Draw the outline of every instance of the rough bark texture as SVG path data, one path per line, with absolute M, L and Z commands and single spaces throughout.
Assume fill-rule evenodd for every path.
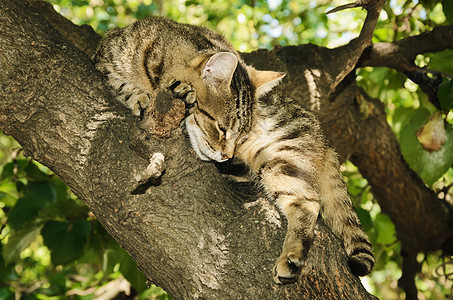
M 226 181 L 212 164 L 199 161 L 189 147 L 179 127 L 164 138 L 143 132 L 138 121 L 124 108 L 116 103 L 100 74 L 95 71 L 86 53 L 92 54 L 99 37 L 89 30 L 77 27 L 66 29 L 57 24 L 64 21 L 45 4 L 40 1 L 0 0 L 0 128 L 18 140 L 28 154 L 54 171 L 89 207 L 104 226 L 132 256 L 147 278 L 161 286 L 177 299 L 197 298 L 218 299 L 372 299 L 355 276 L 350 273 L 342 246 L 322 221 L 318 222 L 315 241 L 299 281 L 293 285 L 278 286 L 273 283 L 271 270 L 280 250 L 286 228 L 286 223 L 273 206 L 250 186 Z M 302 104 L 315 112 L 343 160 L 351 159 L 370 183 L 383 211 L 390 215 L 396 226 L 399 239 L 410 253 L 451 247 L 452 225 L 451 208 L 428 189 L 402 158 L 397 141 L 386 121 L 384 109 L 378 100 L 370 98 L 356 86 L 353 76 L 340 71 L 349 68 L 351 72 L 372 36 L 364 34 L 348 47 L 327 49 L 311 45 L 280 48 L 270 51 L 260 50 L 243 57 L 257 68 L 284 71 L 288 74 L 282 88 Z M 166 158 L 166 170 L 159 185 L 152 186 L 143 194 L 131 195 L 137 185 L 136 178 L 146 167 L 153 152 L 163 152 Z M 342 60 L 349 52 L 359 48 L 353 58 Z M 81 44 L 81 35 L 88 41 Z

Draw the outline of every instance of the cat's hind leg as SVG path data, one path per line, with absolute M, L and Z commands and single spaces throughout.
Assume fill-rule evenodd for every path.
M 306 258 L 309 249 L 313 241 L 314 229 L 320 208 L 319 202 L 305 199 L 279 199 L 278 202 L 288 202 L 284 208 L 288 221 L 288 227 L 282 251 L 278 259 L 274 269 L 274 282 L 281 284 L 290 283 L 296 281 Z

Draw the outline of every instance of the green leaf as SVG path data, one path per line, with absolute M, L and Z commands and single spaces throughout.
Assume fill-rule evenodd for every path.
M 356 207 L 357 214 L 363 227 L 365 231 L 368 231 L 372 229 L 373 227 L 373 222 L 370 215 L 369 211 L 366 210 L 360 207 L 358 207 L 357 209 Z
M 86 206 L 82 206 L 78 204 L 72 199 L 68 199 L 60 200 L 53 203 L 47 206 L 39 212 L 38 216 L 40 219 L 49 220 L 74 219 L 75 218 L 85 218 L 88 214 L 88 210 Z
M 72 262 L 81 256 L 88 239 L 91 229 L 90 223 L 84 219 L 78 219 L 72 222 L 66 222 L 50 221 L 45 224 L 41 232 L 45 245 L 51 250 L 51 260 L 54 265 L 66 264 Z
M 0 176 L 0 180 L 4 180 L 4 179 L 13 177 L 14 173 L 13 172 L 15 165 L 15 163 L 14 162 L 10 162 L 5 165 L 4 166 L 2 172 Z
M 106 241 L 106 246 L 108 247 L 104 252 L 102 270 L 104 273 L 104 277 L 112 273 L 114 269 L 116 264 L 119 264 L 119 269 L 120 273 L 124 276 L 139 293 L 146 288 L 146 280 L 142 274 L 138 269 L 136 264 L 127 252 L 119 246 L 120 245 L 114 240 L 109 237 L 110 241 Z
M 6 264 L 12 263 L 18 261 L 20 257 L 20 253 L 32 243 L 39 234 L 42 226 L 37 224 L 32 225 L 24 228 L 17 231 L 13 231 L 10 235 L 8 239 L 8 243 L 3 247 L 2 251 L 2 255 L 4 260 Z
M 118 247 L 115 251 L 115 255 L 120 264 L 119 270 L 121 273 L 131 284 L 137 291 L 139 294 L 146 289 L 146 280 L 143 275 L 138 269 L 136 264 L 128 253 L 124 250 Z
M 11 288 L 5 287 L 1 287 L 0 290 L 0 300 L 11 300 L 15 299 L 14 294 L 14 292 L 9 289 Z
M 375 265 L 373 268 L 374 271 L 380 270 L 384 270 L 386 268 L 387 264 L 390 259 L 388 252 L 386 251 L 386 247 L 385 247 L 381 245 L 374 245 L 373 250 L 375 251 L 375 255 L 376 261 Z
M 445 51 L 434 53 L 427 54 L 427 55 L 430 59 L 429 64 L 429 68 L 434 70 L 441 71 L 446 73 L 453 74 L 453 50 L 445 50 Z M 447 1 L 452 2 L 451 0 L 447 0 Z
M 55 201 L 56 197 L 55 191 L 52 185 L 48 182 L 30 182 L 28 185 L 24 186 L 24 196 L 18 200 L 8 215 L 8 221 L 10 226 L 14 229 L 19 229 L 27 225 L 37 217 L 39 212 L 45 207 L 51 203 Z
M 447 20 L 450 24 L 453 23 L 453 1 L 449 0 L 443 0 L 442 3 L 443 7 L 443 11 L 445 15 Z
M 85 263 L 101 265 L 102 266 L 103 276 L 104 278 L 111 274 L 115 265 L 118 261 L 115 257 L 114 252 L 111 248 L 119 248 L 118 242 L 111 237 L 102 226 L 98 221 L 94 220 L 90 222 L 91 226 L 91 234 L 88 240 L 87 245 L 87 250 L 83 256 L 78 261 L 78 263 Z
M 396 234 L 395 227 L 389 216 L 385 214 L 381 213 L 376 216 L 375 220 L 375 224 L 377 233 L 377 242 L 381 244 L 388 245 L 394 243 L 396 240 Z
M 17 160 L 7 163 L 3 168 L 2 173 L 0 176 L 0 180 L 3 180 L 7 178 L 12 178 L 17 175 L 23 174 L 23 170 L 25 169 L 29 162 L 29 160 L 27 159 L 17 159 Z M 17 174 L 15 174 L 15 169 L 17 169 Z
M 453 109 L 453 80 L 449 79 L 444 79 L 444 81 L 439 85 L 438 90 L 438 96 L 439 100 L 442 110 L 447 111 Z
M 30 182 L 26 188 L 24 197 L 31 200 L 34 206 L 41 207 L 47 204 L 54 202 L 56 198 L 55 190 L 51 183 L 42 181 L 43 182 Z
M 0 202 L 1 202 L 7 207 L 13 207 L 17 201 L 17 198 L 9 194 L 4 192 L 0 192 Z
M 106 249 L 103 254 L 102 263 L 102 271 L 104 274 L 104 276 L 107 276 L 113 273 L 115 265 L 118 263 L 118 259 L 116 251 L 112 249 Z
M 62 295 L 65 294 L 66 290 L 66 283 L 67 277 L 65 273 L 62 272 L 60 273 L 51 274 L 49 277 L 49 282 L 53 293 Z
M 451 125 L 447 125 L 446 130 L 447 139 L 445 143 L 439 151 L 430 152 L 424 149 L 418 140 L 416 135 L 417 131 L 427 123 L 430 118 L 430 114 L 428 110 L 424 109 L 417 109 L 413 114 L 410 121 L 402 128 L 400 135 L 400 141 L 402 153 L 405 159 L 413 170 L 423 179 L 426 184 L 431 185 L 446 172 L 453 163 L 453 128 Z
M 49 176 L 40 170 L 36 164 L 32 162 L 30 162 L 25 168 L 24 170 L 28 179 L 34 181 L 46 181 L 50 179 L 50 176 Z
M 398 107 L 394 112 L 394 114 L 392 120 L 392 127 L 398 137 L 399 138 L 401 130 L 410 120 L 414 112 L 413 108 L 402 107 Z

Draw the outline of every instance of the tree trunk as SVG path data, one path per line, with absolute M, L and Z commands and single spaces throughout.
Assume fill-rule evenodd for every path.
M 212 164 L 198 161 L 178 126 L 180 105 L 176 100 L 173 109 L 164 116 L 167 128 L 173 128 L 165 134 L 142 131 L 140 122 L 115 100 L 100 74 L 96 71 L 86 53 L 93 53 L 94 43 L 81 43 L 77 48 L 69 40 L 81 40 L 55 25 L 53 15 L 43 14 L 47 6 L 39 1 L 26 1 L 0 0 L 0 128 L 17 140 L 28 154 L 54 171 L 92 211 L 112 236 L 130 253 L 147 279 L 162 287 L 176 298 L 237 299 L 374 299 L 365 290 L 357 277 L 351 274 L 342 245 L 320 219 L 317 226 L 314 243 L 298 283 L 278 287 L 272 280 L 272 268 L 279 254 L 286 229 L 286 222 L 273 205 L 250 185 L 230 182 L 223 178 Z M 419 250 L 438 249 L 451 235 L 451 214 L 447 205 L 439 200 L 421 181 L 402 159 L 396 139 L 385 121 L 385 114 L 379 102 L 369 98 L 356 87 L 354 79 L 347 75 L 333 91 L 330 85 L 339 75 L 341 61 L 335 60 L 344 49 L 329 50 L 312 45 L 258 51 L 244 56 L 247 61 L 262 69 L 285 70 L 288 74 L 283 89 L 302 104 L 314 111 L 320 119 L 326 132 L 344 160 L 351 157 L 371 183 L 382 207 L 394 219 L 402 243 Z M 137 178 L 148 164 L 150 156 L 156 152 L 164 153 L 166 160 L 166 170 L 159 183 L 152 184 L 143 194 L 132 193 L 137 189 Z M 365 119 L 357 104 L 358 96 L 374 106 Z M 70 29 L 84 36 L 92 35 L 87 41 L 99 38 L 88 30 Z

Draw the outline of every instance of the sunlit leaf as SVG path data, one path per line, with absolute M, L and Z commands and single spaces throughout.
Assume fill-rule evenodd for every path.
M 4 192 L 1 192 L 0 190 L 0 202 L 4 203 L 5 206 L 9 207 L 13 206 L 16 202 L 17 199 L 9 194 Z
M 414 113 L 414 109 L 412 108 L 402 107 L 398 107 L 394 112 L 392 120 L 392 127 L 398 137 L 400 136 L 401 129 L 410 121 L 412 116 Z
M 385 214 L 381 213 L 376 216 L 375 220 L 375 224 L 377 233 L 377 242 L 382 244 L 387 245 L 394 243 L 396 240 L 396 232 L 395 227 L 389 216 Z
M 361 223 L 365 231 L 368 231 L 372 229 L 373 227 L 373 222 L 370 214 L 369 211 L 366 210 L 360 207 L 357 207 L 356 210 Z
M 425 109 L 419 109 L 413 113 L 410 121 L 402 129 L 400 135 L 401 150 L 404 157 L 413 170 L 429 185 L 431 185 L 446 172 L 453 163 L 453 128 L 450 124 L 446 128 L 447 139 L 439 151 L 430 152 L 424 149 L 417 138 L 417 131 L 428 122 L 430 115 L 429 111 Z
M 2 253 L 3 258 L 6 264 L 18 261 L 20 257 L 20 253 L 34 241 L 40 232 L 42 226 L 37 224 L 32 225 L 24 228 L 17 231 L 13 231 L 8 238 L 8 243 L 3 246 Z

